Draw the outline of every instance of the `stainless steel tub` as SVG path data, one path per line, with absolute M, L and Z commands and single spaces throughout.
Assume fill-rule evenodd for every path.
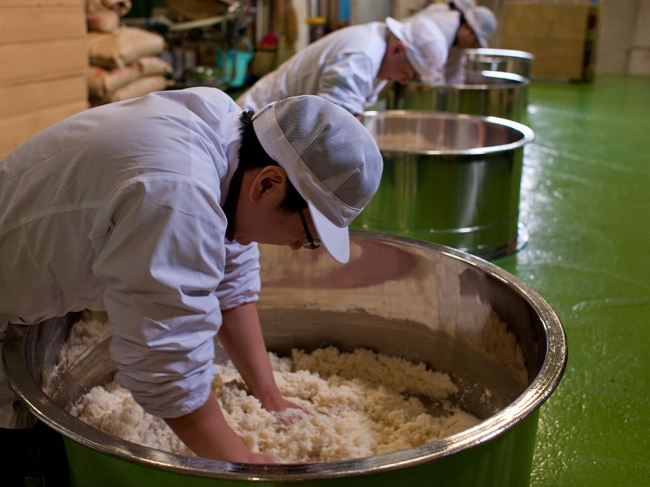
M 525 226 L 519 222 L 518 214 L 524 146 L 535 138 L 532 130 L 522 124 L 498 118 L 422 111 L 396 111 L 365 112 L 362 120 L 377 142 L 384 160 L 384 170 L 378 192 L 351 225 L 355 228 L 411 237 L 443 244 L 475 254 L 489 260 L 514 252 L 526 244 L 528 237 Z
M 102 384 L 116 371 L 108 353 L 108 341 L 95 345 L 69 368 L 58 373 L 63 385 L 48 397 L 41 387 L 43 375 L 49 373 L 75 316 L 52 320 L 30 327 L 11 325 L 2 355 L 9 379 L 23 402 L 36 416 L 64 436 L 72 486 L 212 486 L 273 485 L 321 486 L 431 485 L 500 487 L 528 485 L 540 407 L 551 395 L 563 375 L 567 354 L 564 330 L 555 312 L 532 288 L 493 264 L 456 250 L 416 240 L 378 234 L 352 232 L 352 261 L 344 267 L 336 263 L 322 250 L 310 252 L 262 246 L 263 290 L 259 306 L 267 348 L 282 354 L 297 346 L 308 350 L 331 344 L 347 350 L 362 347 L 424 363 L 438 370 L 449 373 L 462 390 L 456 402 L 484 420 L 480 424 L 449 437 L 412 448 L 355 460 L 308 464 L 282 465 L 237 464 L 171 454 L 124 441 L 82 423 L 65 412 L 64 407 L 94 385 Z M 505 324 L 500 334 L 491 333 L 491 317 L 495 314 Z M 514 355 L 515 339 L 521 355 Z M 218 350 L 217 362 L 223 360 L 223 353 Z
M 528 79 L 516 74 L 490 71 L 467 72 L 464 84 L 450 85 L 428 86 L 416 81 L 401 84 L 394 82 L 384 92 L 386 108 L 390 110 L 417 110 L 438 111 L 500 117 L 515 121 L 521 121 L 526 112 L 528 87 L 530 83 Z
M 479 48 L 475 49 L 465 49 L 466 62 L 465 67 L 466 71 L 472 71 L 476 72 L 487 71 L 494 71 L 512 73 L 530 79 L 530 70 L 534 55 L 528 52 L 516 50 L 485 48 Z

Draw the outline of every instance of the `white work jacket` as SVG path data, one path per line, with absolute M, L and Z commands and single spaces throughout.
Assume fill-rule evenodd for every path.
M 54 125 L 0 159 L 0 322 L 31 323 L 81 309 L 107 310 L 111 323 L 112 357 L 117 364 L 119 381 L 147 411 L 160 417 L 175 417 L 190 413 L 206 402 L 214 375 L 212 342 L 222 323 L 221 310 L 256 301 L 260 289 L 258 245 L 243 246 L 225 239 L 227 220 L 222 209 L 231 177 L 237 166 L 241 109 L 225 93 L 213 88 L 195 88 L 153 93 L 143 97 L 87 110 Z
M 327 35 L 298 52 L 273 71 L 264 76 L 237 99 L 237 104 L 247 110 L 256 111 L 271 102 L 298 95 L 318 95 L 344 108 L 353 114 L 362 114 L 365 109 L 374 104 L 386 81 L 376 80 L 386 48 L 386 24 L 381 22 L 370 23 L 342 28 Z

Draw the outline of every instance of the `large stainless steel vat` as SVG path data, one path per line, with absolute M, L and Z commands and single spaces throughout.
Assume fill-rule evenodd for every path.
M 365 112 L 362 120 L 377 142 L 384 160 L 384 170 L 378 191 L 359 216 L 352 223 L 353 228 L 406 236 L 443 244 L 490 259 L 509 254 L 521 248 L 528 240 L 526 229 L 518 217 L 524 146 L 535 138 L 532 130 L 522 124 L 498 118 L 410 110 L 396 111 Z
M 61 386 L 47 395 L 41 386 L 44 374 L 49 374 L 75 316 L 51 320 L 30 327 L 13 325 L 9 328 L 3 356 L 9 380 L 28 409 L 64 437 L 72 486 L 208 486 L 283 485 L 309 486 L 444 485 L 450 487 L 503 487 L 528 485 L 540 406 L 549 398 L 561 379 L 567 358 L 566 341 L 561 322 L 549 304 L 529 286 L 493 264 L 456 250 L 425 242 L 380 234 L 352 232 L 351 263 L 342 267 L 322 251 L 293 251 L 285 247 L 262 247 L 263 289 L 259 306 L 267 348 L 282 354 L 297 346 L 308 350 L 331 344 L 346 350 L 362 347 L 428 364 L 432 368 L 449 373 L 461 390 L 456 402 L 484 420 L 480 424 L 447 438 L 395 452 L 354 460 L 310 464 L 276 465 L 237 464 L 172 454 L 126 442 L 89 426 L 66 413 L 64 407 L 93 386 L 104 383 L 116 370 L 109 357 L 108 340 L 93 346 L 75 362 L 59 373 Z M 493 329 L 494 315 L 499 317 L 503 329 Z
M 433 86 L 427 86 L 417 81 L 402 84 L 394 82 L 388 86 L 382 96 L 386 97 L 385 107 L 390 110 L 416 110 L 439 111 L 500 117 L 515 121 L 521 121 L 526 112 L 528 86 L 531 82 L 522 76 L 510 73 L 490 71 L 466 72 L 465 82 L 461 84 Z
M 530 79 L 530 72 L 531 64 L 534 59 L 534 54 L 527 52 L 518 50 L 483 48 L 478 48 L 474 49 L 466 49 L 464 54 L 466 59 L 465 70 L 477 72 L 486 71 L 493 71 L 513 73 L 524 77 Z

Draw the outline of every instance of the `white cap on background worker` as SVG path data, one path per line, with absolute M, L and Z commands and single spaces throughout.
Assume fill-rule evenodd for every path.
M 448 3 L 435 3 L 430 5 L 418 13 L 402 21 L 409 21 L 420 15 L 428 15 L 433 16 L 439 23 L 439 25 L 443 30 L 445 27 L 457 30 L 458 26 L 453 19 L 447 21 L 441 16 L 449 11 L 448 7 L 451 7 L 461 13 L 476 36 L 479 43 L 480 47 L 488 47 L 487 39 L 497 30 L 497 20 L 494 14 L 489 8 L 482 6 L 477 6 L 474 0 L 455 0 Z
M 470 8 L 476 7 L 476 2 L 473 0 L 454 0 L 449 3 L 454 4 L 452 5 L 456 7 L 457 11 L 458 9 L 462 14 Z
M 463 11 L 459 9 L 463 14 L 467 22 L 476 36 L 481 47 L 488 47 L 487 38 L 491 36 L 497 29 L 497 20 L 493 12 L 489 8 L 482 6 L 473 6 Z
M 444 23 L 437 22 L 425 16 L 414 16 L 409 21 L 401 22 L 391 17 L 386 18 L 386 24 L 391 33 L 406 45 L 408 59 L 418 73 L 422 82 L 426 84 L 436 84 L 430 75 L 443 66 L 447 58 L 449 46 L 453 43 L 456 32 L 452 29 L 446 29 Z

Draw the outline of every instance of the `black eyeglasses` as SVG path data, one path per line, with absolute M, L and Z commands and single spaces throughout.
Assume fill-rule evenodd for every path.
M 299 212 L 304 231 L 308 242 L 302 245 L 303 248 L 312 250 L 319 248 L 321 244 L 321 240 L 318 238 L 313 238 L 310 232 L 305 218 L 302 209 Z

